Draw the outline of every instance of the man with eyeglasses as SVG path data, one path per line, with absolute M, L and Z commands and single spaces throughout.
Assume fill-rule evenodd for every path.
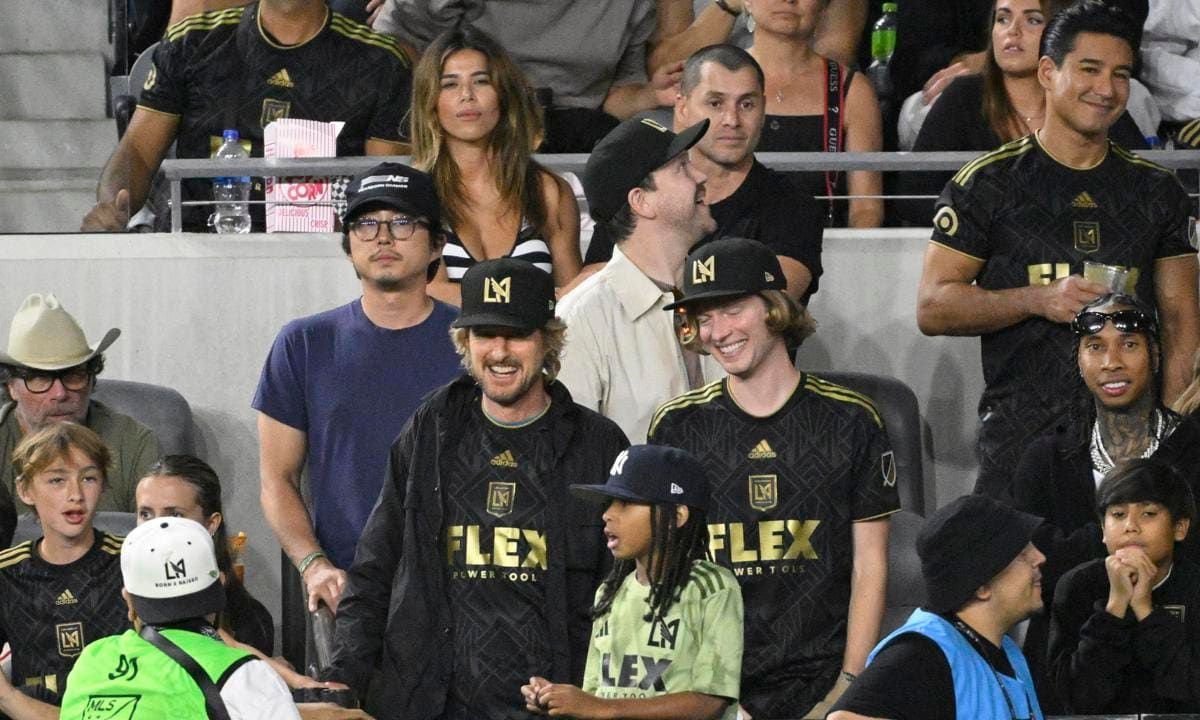
M 115 463 L 108 476 L 109 483 L 97 506 L 99 510 L 132 512 L 134 508 L 134 490 L 138 479 L 161 454 L 160 442 L 150 429 L 133 419 L 91 399 L 96 378 L 104 368 L 103 351 L 119 337 L 120 329 L 110 329 L 98 343 L 89 344 L 81 327 L 52 293 L 33 293 L 26 298 L 13 318 L 6 352 L 0 352 L 0 378 L 10 399 L 0 408 L 0 492 L 13 497 L 15 477 L 10 460 L 17 443 L 27 434 L 56 422 L 72 422 L 87 426 L 101 437 L 112 452 Z M 12 532 L 5 533 L 0 521 L 0 538 L 7 547 Z
M 347 209 L 343 218 L 342 248 L 360 281 L 362 296 L 346 305 L 288 323 L 281 331 L 267 357 L 252 405 L 258 412 L 262 509 L 268 522 L 304 580 L 311 610 L 322 600 L 335 612 L 362 529 L 378 495 L 386 471 L 388 448 L 425 395 L 458 375 L 458 359 L 448 333 L 458 310 L 428 297 L 425 287 L 435 274 L 444 241 L 439 201 L 430 176 L 405 165 L 385 162 L 354 178 L 347 189 Z M 300 476 L 307 466 L 310 502 L 307 508 L 300 492 Z

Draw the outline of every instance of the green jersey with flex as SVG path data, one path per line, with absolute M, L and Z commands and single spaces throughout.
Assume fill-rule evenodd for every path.
M 743 643 L 742 638 L 743 612 L 741 594 L 736 580 L 728 569 L 699 559 L 692 566 L 689 580 L 663 618 L 652 624 L 643 619 L 649 610 L 650 586 L 641 584 L 631 572 L 619 588 L 608 613 L 595 620 L 588 655 L 583 690 L 603 698 L 643 698 L 683 692 L 695 692 L 728 699 L 730 703 L 722 720 L 736 719 Z

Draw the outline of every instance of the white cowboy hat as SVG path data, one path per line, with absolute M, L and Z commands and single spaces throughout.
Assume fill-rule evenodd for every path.
M 6 353 L 0 350 L 0 363 L 40 370 L 55 371 L 77 366 L 101 353 L 121 335 L 118 328 L 111 328 L 99 343 L 90 346 L 82 329 L 73 317 L 63 309 L 57 298 L 51 293 L 34 293 L 27 297 L 12 320 Z

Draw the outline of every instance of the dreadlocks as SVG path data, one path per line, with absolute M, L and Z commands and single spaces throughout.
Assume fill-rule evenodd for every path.
M 676 524 L 677 510 L 675 505 L 653 504 L 651 508 L 651 540 L 647 572 L 651 585 L 648 610 L 643 620 L 653 623 L 663 619 L 688 582 L 693 561 L 707 558 L 709 541 L 705 511 L 690 506 L 688 520 L 681 527 Z M 590 613 L 593 620 L 607 614 L 618 590 L 625 579 L 636 567 L 636 560 L 616 560 L 609 574 L 603 583 L 601 597 Z

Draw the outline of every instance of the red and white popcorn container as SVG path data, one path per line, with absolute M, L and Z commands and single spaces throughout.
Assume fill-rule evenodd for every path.
M 334 232 L 334 214 L 332 204 L 332 186 L 328 177 L 267 177 L 265 186 L 266 232 Z M 264 158 L 336 157 L 336 139 L 345 123 L 292 119 L 278 119 L 268 124 L 264 131 Z

